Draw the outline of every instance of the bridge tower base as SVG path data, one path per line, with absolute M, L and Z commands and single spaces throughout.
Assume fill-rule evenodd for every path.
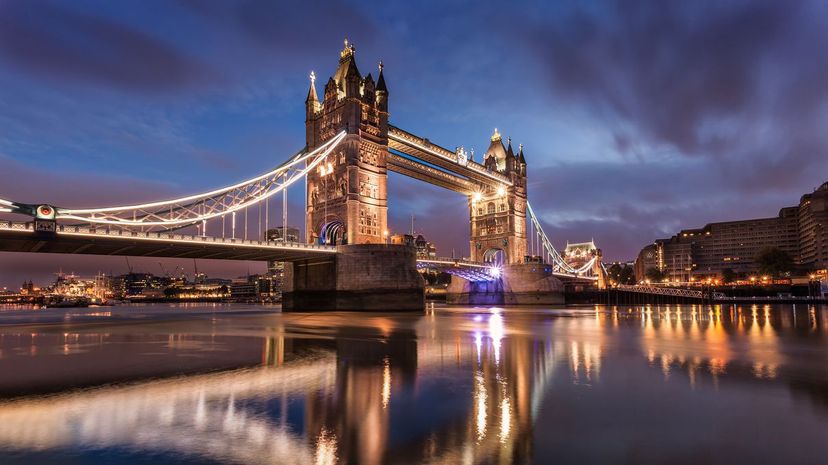
M 548 265 L 527 263 L 507 265 L 503 267 L 501 277 L 495 281 L 485 282 L 472 282 L 458 276 L 452 276 L 451 282 L 447 289 L 447 303 L 458 305 L 559 305 L 564 303 L 564 287 L 561 281 L 552 274 L 552 267 Z
M 424 281 L 416 268 L 416 248 L 408 246 L 376 244 L 338 245 L 336 254 L 326 261 L 301 261 L 285 264 L 285 278 L 282 299 L 283 311 L 349 310 L 354 311 L 422 311 L 425 307 Z

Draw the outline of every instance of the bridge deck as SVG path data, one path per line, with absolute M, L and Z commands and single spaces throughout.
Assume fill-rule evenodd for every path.
M 487 170 L 483 165 L 469 160 L 464 164 L 459 163 L 456 153 L 432 143 L 426 139 L 415 135 L 394 126 L 389 126 L 388 140 L 389 148 L 461 176 L 483 185 L 511 185 L 512 183 L 507 177 L 499 173 Z
M 75 254 L 135 256 L 266 261 L 328 260 L 336 251 L 336 247 L 293 243 L 271 243 L 260 241 L 167 233 L 147 232 L 143 233 L 74 226 L 58 225 L 57 233 L 40 233 L 34 231 L 32 223 L 0 222 L 0 251 Z

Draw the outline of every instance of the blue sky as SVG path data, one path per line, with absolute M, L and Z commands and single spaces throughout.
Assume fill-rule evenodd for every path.
M 525 147 L 529 168 L 529 197 L 555 244 L 595 238 L 608 260 L 633 259 L 641 247 L 655 239 L 712 221 L 774 215 L 828 178 L 828 104 L 828 3 L 795 1 L 665 2 L 332 2 L 84 1 L 62 2 L 4 0 L 0 10 L 0 197 L 68 206 L 94 206 L 192 193 L 241 180 L 269 169 L 304 145 L 304 103 L 311 69 L 324 81 L 334 71 L 344 36 L 354 43 L 361 72 L 374 72 L 379 59 L 384 61 L 392 123 L 449 148 L 462 145 L 484 151 L 494 127 Z M 391 229 L 406 230 L 410 213 L 417 216 L 417 228 L 436 242 L 441 253 L 468 252 L 465 198 L 392 174 L 389 199 Z M 0 285 L 17 285 L 21 274 L 42 280 L 58 268 L 86 273 L 126 270 L 123 258 L 0 255 Z M 215 262 L 199 265 L 215 274 L 231 276 L 259 270 L 260 264 Z M 291 218 L 300 218 L 302 191 L 291 193 Z M 156 260 L 139 261 L 137 266 L 156 272 Z

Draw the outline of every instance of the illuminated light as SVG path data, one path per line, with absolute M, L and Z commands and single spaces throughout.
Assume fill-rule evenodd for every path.
M 480 441 L 485 437 L 487 425 L 487 392 L 482 372 L 478 372 L 475 376 L 475 403 L 477 412 L 476 417 L 477 440 Z
M 500 360 L 501 342 L 504 337 L 504 327 L 503 318 L 499 313 L 495 313 L 489 317 L 489 336 L 492 341 L 494 352 L 496 365 L 499 365 Z
M 12 212 L 12 210 L 7 208 L 0 208 L 0 212 Z
M 473 194 L 473 200 L 476 202 L 478 202 L 482 200 L 482 193 L 478 192 L 477 192 Z
M 509 437 L 511 426 L 511 410 L 510 401 L 508 397 L 504 397 L 501 402 L 501 418 L 500 441 L 501 443 L 505 443 L 507 438 Z
M 482 316 L 480 315 L 476 315 L 473 317 L 473 321 L 478 322 L 482 321 Z
M 387 408 L 390 401 L 391 391 L 391 379 L 390 360 L 386 355 L 383 362 L 383 384 L 381 396 L 382 396 L 382 402 L 383 410 Z
M 481 361 L 482 343 L 482 336 L 481 332 L 477 331 L 475 333 L 475 345 L 477 356 L 477 360 L 479 366 Z
M 196 244 L 208 246 L 225 246 L 268 249 L 279 250 L 290 250 L 313 251 L 328 253 L 336 253 L 336 247 L 315 246 L 311 247 L 298 245 L 276 245 L 254 244 L 240 242 L 223 241 L 206 241 L 191 239 L 158 238 L 137 236 L 123 236 L 115 234 L 86 233 L 82 232 L 57 231 L 58 235 L 89 237 L 109 237 L 115 239 L 121 239 L 133 241 L 137 240 L 139 241 L 162 242 L 166 243 L 173 242 L 189 244 Z
M 132 205 L 120 207 L 111 207 L 91 209 L 59 209 L 57 217 L 61 219 L 71 219 L 93 223 L 104 224 L 146 226 L 160 226 L 189 223 L 218 217 L 237 211 L 278 194 L 299 180 L 304 178 L 304 174 L 315 168 L 334 150 L 345 137 L 346 133 L 343 131 L 326 143 L 315 150 L 305 155 L 299 155 L 290 162 L 262 175 L 234 185 L 202 194 L 140 205 Z M 308 164 L 304 169 L 303 174 L 295 175 L 275 189 L 262 195 L 252 197 L 248 200 L 240 203 L 225 210 L 200 216 L 159 221 L 142 221 L 119 218 L 115 220 L 91 217 L 77 216 L 78 214 L 118 212 L 125 210 L 136 210 L 162 206 L 171 206 L 188 202 L 194 200 L 203 200 L 262 180 L 272 176 L 281 176 L 290 168 L 318 155 L 323 152 L 325 153 Z
M 502 197 L 506 195 L 506 188 L 503 186 L 499 186 L 497 190 L 497 195 Z
M 488 270 L 489 275 L 495 278 L 497 278 L 501 276 L 501 271 L 499 267 L 490 267 Z
M 338 456 L 336 435 L 332 433 L 328 432 L 327 428 L 323 427 L 316 441 L 316 452 L 315 463 L 319 465 L 333 465 L 338 463 Z

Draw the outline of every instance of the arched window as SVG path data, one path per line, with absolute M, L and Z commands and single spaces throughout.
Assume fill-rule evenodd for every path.
M 490 214 L 495 213 L 495 207 L 496 209 L 494 202 L 490 202 L 487 206 L 487 213 Z

